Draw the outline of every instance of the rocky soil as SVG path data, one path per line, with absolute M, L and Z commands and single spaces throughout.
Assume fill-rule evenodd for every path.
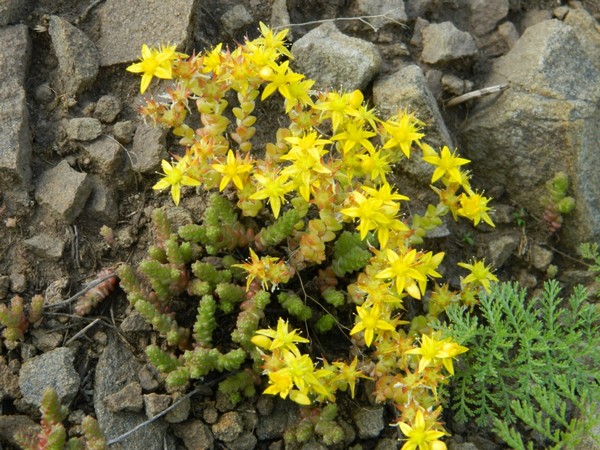
M 590 281 L 575 252 L 579 242 L 600 241 L 600 30 L 600 4 L 595 0 L 565 2 L 553 0 L 271 0 L 162 1 L 158 0 L 4 0 L 0 8 L 0 302 L 8 303 L 13 296 L 44 295 L 47 306 L 66 299 L 97 277 L 98 272 L 122 261 L 139 262 L 148 247 L 150 212 L 168 198 L 151 190 L 159 164 L 173 150 L 170 137 L 139 119 L 139 78 L 123 70 L 138 58 L 142 44 L 174 43 L 187 53 L 256 36 L 259 20 L 277 26 L 290 26 L 296 67 L 324 88 L 363 89 L 383 117 L 407 107 L 427 124 L 427 141 L 434 146 L 447 145 L 472 160 L 473 183 L 494 197 L 496 229 L 449 223 L 438 239 L 452 262 L 478 256 L 494 264 L 501 279 L 516 279 L 533 290 L 544 280 L 551 263 L 558 267 L 558 279 L 568 284 Z M 84 414 L 93 414 L 112 440 L 168 407 L 176 399 L 165 393 L 140 350 L 153 338 L 148 326 L 130 313 L 124 296 L 117 292 L 85 318 L 72 315 L 68 306 L 47 309 L 43 322 L 15 347 L 0 345 L 0 448 L 12 448 L 14 431 L 36 425 L 41 392 L 49 384 L 56 386 L 60 400 L 71 408 L 68 423 L 74 433 Z M 296 420 L 298 410 L 268 396 L 233 407 L 208 385 L 165 415 L 111 448 L 142 449 L 283 448 L 282 432 Z M 367 402 L 342 406 L 347 435 L 346 448 L 399 449 L 397 430 L 386 425 L 393 420 L 387 408 Z M 569 174 L 576 208 L 552 234 L 543 218 L 544 183 L 560 170 Z M 430 172 L 418 165 L 398 168 L 398 176 L 412 198 L 426 203 Z M 458 429 L 449 448 L 464 450 L 503 448 L 490 437 Z M 457 96 L 493 85 L 497 91 L 461 102 Z M 185 198 L 182 205 L 193 211 L 198 200 Z M 104 225 L 114 232 L 109 240 L 99 234 Z

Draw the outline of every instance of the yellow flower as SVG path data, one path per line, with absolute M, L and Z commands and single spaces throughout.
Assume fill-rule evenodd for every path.
M 272 172 L 268 172 L 263 174 L 254 174 L 254 179 L 263 187 L 248 197 L 253 200 L 259 200 L 268 199 L 275 218 L 278 218 L 281 207 L 282 201 L 285 201 L 285 195 L 293 189 L 293 184 L 288 182 L 288 178 L 289 177 Z
M 486 205 L 492 198 L 487 198 L 473 192 L 468 194 L 462 193 L 459 198 L 460 206 L 457 210 L 458 214 L 469 219 L 473 220 L 475 226 L 482 220 L 484 221 L 494 228 L 495 225 L 487 213 L 491 209 Z
M 355 395 L 355 385 L 359 378 L 371 379 L 362 373 L 357 368 L 358 360 L 356 356 L 349 366 L 344 362 L 333 362 L 333 364 L 340 372 L 333 378 L 332 382 L 341 383 L 343 387 L 340 387 L 340 390 L 345 391 L 347 385 L 350 389 L 352 399 Z
M 375 278 L 386 279 L 394 279 L 396 291 L 400 294 L 405 291 L 414 298 L 421 299 L 421 290 L 417 282 L 426 282 L 426 277 L 421 267 L 419 267 L 419 262 L 416 249 L 413 249 L 403 255 L 399 255 L 389 248 L 386 251 L 386 257 L 390 266 L 377 274 Z
M 172 61 L 178 57 L 183 57 L 188 56 L 183 54 L 175 52 L 176 46 L 171 46 L 163 47 L 159 50 L 151 49 L 144 43 L 142 46 L 142 54 L 140 62 L 132 64 L 125 69 L 133 73 L 143 73 L 141 82 L 140 91 L 143 94 L 148 87 L 153 77 L 168 79 L 172 79 Z
M 372 153 L 376 151 L 373 145 L 368 139 L 376 135 L 376 133 L 366 130 L 361 126 L 351 122 L 346 124 L 343 131 L 331 137 L 331 140 L 340 142 L 342 149 L 341 153 L 345 154 L 357 147 L 363 147 Z
M 442 340 L 435 340 L 435 338 L 423 334 L 420 347 L 409 350 L 405 352 L 406 354 L 419 355 L 421 356 L 419 363 L 418 372 L 422 372 L 427 367 L 438 360 L 440 360 L 449 373 L 453 375 L 454 373 L 452 358 L 469 350 L 468 349 L 452 341 L 450 337 Z
M 431 181 L 433 183 L 444 176 L 448 176 L 448 181 L 463 184 L 465 176 L 460 170 L 459 167 L 470 162 L 468 159 L 458 157 L 455 153 L 451 153 L 447 146 L 443 146 L 440 153 L 440 156 L 435 155 L 423 156 L 423 160 L 431 164 L 436 166 Z
M 246 290 L 248 291 L 253 280 L 258 278 L 261 282 L 262 289 L 268 289 L 269 282 L 273 287 L 281 283 L 287 283 L 292 276 L 292 272 L 284 262 L 276 257 L 265 256 L 260 258 L 251 247 L 249 250 L 251 259 L 251 263 L 235 264 L 231 267 L 238 267 L 248 272 L 247 279 Z
M 422 410 L 418 410 L 413 425 L 411 426 L 403 422 L 399 422 L 398 424 L 402 432 L 407 438 L 401 450 L 446 450 L 446 445 L 438 439 L 446 434 L 445 432 L 432 429 L 432 425 L 427 425 L 424 418 Z
M 181 185 L 190 186 L 199 186 L 201 183 L 197 180 L 190 177 L 185 174 L 188 168 L 187 159 L 183 158 L 173 167 L 168 161 L 164 160 L 162 162 L 162 166 L 165 176 L 154 185 L 152 189 L 161 190 L 171 187 L 171 194 L 175 205 L 178 205 L 180 201 Z
M 459 266 L 471 271 L 471 273 L 463 279 L 461 280 L 463 285 L 473 283 L 481 285 L 489 294 L 490 290 L 490 282 L 499 282 L 498 278 L 490 272 L 491 265 L 486 267 L 484 261 L 474 261 L 474 264 L 458 263 Z
M 280 349 L 284 351 L 290 351 L 296 355 L 300 355 L 299 350 L 295 344 L 298 343 L 309 343 L 309 340 L 298 335 L 296 330 L 289 331 L 289 324 L 281 318 L 278 318 L 277 330 L 267 329 L 256 330 L 256 334 L 265 337 L 271 338 L 272 340 L 267 349 L 272 352 L 276 349 Z
M 285 46 L 285 39 L 289 30 L 287 29 L 282 30 L 275 34 L 271 29 L 262 22 L 259 22 L 259 25 L 262 37 L 257 38 L 252 41 L 253 44 L 262 46 L 268 49 L 276 50 L 279 54 L 284 55 L 289 59 L 293 59 L 293 56 L 289 50 Z
M 215 170 L 223 175 L 222 179 L 219 186 L 219 190 L 222 191 L 231 181 L 240 191 L 244 189 L 244 184 L 241 175 L 247 173 L 252 169 L 253 164 L 243 163 L 239 156 L 239 155 L 234 156 L 233 151 L 229 149 L 227 156 L 226 164 L 213 164 L 212 166 Z
M 289 89 L 289 85 L 301 81 L 305 76 L 294 72 L 288 68 L 289 64 L 289 60 L 282 63 L 283 64 L 272 63 L 268 66 L 266 66 L 259 72 L 262 79 L 269 82 L 265 87 L 261 96 L 261 100 L 264 100 L 276 91 L 278 91 L 285 99 L 294 100 Z
M 400 112 L 382 125 L 389 136 L 389 138 L 383 147 L 385 149 L 390 148 L 399 147 L 407 158 L 410 157 L 410 152 L 413 142 L 420 144 L 420 139 L 425 136 L 424 133 L 419 132 L 421 128 L 424 124 L 411 114 Z
M 389 322 L 381 318 L 380 308 L 379 304 L 374 304 L 370 309 L 366 307 L 357 306 L 357 311 L 359 319 L 359 322 L 355 324 L 349 334 L 353 335 L 364 330 L 364 339 L 367 346 L 370 346 L 374 338 L 375 331 L 382 330 L 394 331 L 396 329 Z

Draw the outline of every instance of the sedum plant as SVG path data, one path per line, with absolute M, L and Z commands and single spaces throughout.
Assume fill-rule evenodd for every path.
M 514 449 L 553 448 L 572 448 L 597 420 L 588 409 L 600 399 L 599 373 L 600 357 L 597 351 L 600 340 L 598 329 L 600 310 L 588 302 L 587 292 L 582 286 L 576 287 L 566 300 L 561 297 L 559 282 L 553 280 L 546 282 L 540 297 L 528 298 L 526 291 L 513 282 L 492 285 L 490 292 L 482 294 L 478 313 L 469 312 L 459 305 L 447 309 L 449 323 L 442 327 L 445 335 L 469 347 L 451 384 L 450 400 L 457 422 L 474 422 L 479 426 L 491 428 Z M 535 430 L 539 441 L 537 445 L 527 430 Z
M 168 386 L 181 386 L 212 371 L 239 370 L 251 361 L 255 372 L 266 375 L 266 393 L 288 398 L 304 406 L 335 401 L 342 391 L 354 395 L 360 378 L 374 379 L 376 400 L 396 405 L 405 448 L 446 448 L 440 438 L 446 434 L 440 419 L 441 407 L 437 391 L 453 373 L 452 360 L 468 349 L 433 332 L 427 324 L 452 304 L 476 305 L 478 294 L 496 279 L 481 260 L 462 266 L 468 271 L 458 292 L 436 283 L 445 254 L 424 248 L 425 237 L 448 216 L 494 225 L 488 214 L 490 199 L 475 191 L 464 168 L 468 161 L 446 147 L 434 149 L 425 142 L 424 123 L 404 109 L 384 121 L 367 105 L 361 92 L 313 91 L 314 82 L 290 67 L 293 57 L 285 45 L 286 29 L 275 33 L 261 23 L 261 35 L 230 50 L 220 45 L 191 57 L 177 52 L 175 47 L 143 48 L 141 61 L 127 69 L 142 74 L 141 93 L 150 88 L 153 77 L 172 80 L 165 93 L 147 98 L 141 115 L 176 135 L 183 150 L 162 163 L 163 173 L 154 190 L 169 190 L 174 203 L 178 206 L 188 186 L 211 192 L 206 210 L 198 222 L 171 231 L 161 212 L 155 213 L 156 243 L 137 269 L 123 264 L 118 273 L 131 303 L 166 340 L 147 349 L 150 360 L 165 374 Z M 420 215 L 403 216 L 408 200 L 392 183 L 395 164 L 409 158 L 420 158 L 433 167 L 432 188 L 440 200 Z M 343 330 L 349 345 L 360 347 L 360 359 L 331 361 L 310 352 L 313 332 L 327 333 Z M 418 304 L 425 296 L 432 299 L 428 313 Z M 267 133 L 276 117 L 280 126 L 270 138 Z M 244 392 L 247 386 L 227 387 L 228 392 Z M 275 313 L 267 320 L 265 309 L 268 303 Z

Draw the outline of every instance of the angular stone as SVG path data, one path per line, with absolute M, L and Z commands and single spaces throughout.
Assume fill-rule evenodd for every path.
M 97 225 L 105 225 L 109 227 L 113 227 L 117 224 L 119 212 L 113 191 L 107 184 L 96 176 L 90 176 L 90 181 L 92 186 L 92 190 L 88 201 L 85 208 L 87 219 Z
M 172 0 L 168 2 L 161 0 L 130 0 L 126 2 L 119 0 L 107 0 L 99 11 L 100 21 L 100 37 L 97 42 L 100 53 L 101 66 L 107 66 L 123 63 L 127 63 L 137 60 L 141 53 L 142 44 L 146 44 L 151 47 L 168 44 L 175 45 L 180 49 L 187 39 L 194 0 Z
M 208 426 L 200 420 L 191 420 L 184 423 L 173 425 L 172 427 L 176 436 L 182 439 L 187 450 L 206 450 L 214 448 L 214 438 Z
M 3 0 L 0 4 L 0 27 L 5 27 L 6 25 L 18 23 L 19 21 L 23 20 L 27 11 L 27 0 Z M 5 67 L 0 64 L 0 67 Z
M 113 439 L 132 429 L 147 419 L 143 412 L 125 412 L 111 413 L 106 406 L 105 399 L 112 394 L 118 392 L 131 382 L 135 381 L 136 373 L 140 370 L 140 365 L 129 349 L 111 334 L 107 345 L 99 358 L 95 373 L 94 392 L 94 407 L 97 419 L 108 440 Z M 122 441 L 112 446 L 111 449 L 126 450 L 162 450 L 167 424 L 161 418 L 148 424 Z
M 520 240 L 520 234 L 515 232 L 516 233 L 511 233 L 502 235 L 498 234 L 491 236 L 487 248 L 487 256 L 486 261 L 490 263 L 493 267 L 498 268 L 502 267 L 508 259 L 518 247 Z
M 102 132 L 102 127 L 101 123 L 98 119 L 94 118 L 82 117 L 84 118 L 74 118 L 69 120 L 66 130 L 69 139 L 83 141 L 91 141 L 97 138 Z
M 179 423 L 184 421 L 188 418 L 191 408 L 191 403 L 190 398 L 186 398 L 178 403 L 176 406 L 165 415 L 165 420 L 170 423 Z M 178 397 L 174 398 L 177 402 Z
M 133 141 L 133 145 L 131 150 L 132 166 L 135 171 L 143 174 L 152 173 L 158 169 L 162 160 L 169 158 L 166 150 L 165 133 L 163 129 L 149 125 L 139 125 L 136 130 Z
M 78 172 L 71 168 L 67 162 L 63 160 L 55 167 L 44 172 L 40 177 L 36 185 L 36 200 L 42 205 L 47 207 L 68 223 L 72 223 L 82 211 L 87 200 L 91 192 L 92 186 L 88 179 L 88 174 Z
M 489 187 L 504 186 L 514 202 L 531 211 L 537 211 L 541 217 L 543 209 L 540 200 L 545 193 L 545 184 L 558 170 L 568 173 L 576 206 L 574 211 L 566 217 L 561 232 L 561 243 L 574 248 L 581 242 L 600 239 L 600 178 L 596 175 L 600 161 L 600 72 L 577 37 L 576 31 L 570 26 L 556 20 L 548 20 L 528 28 L 510 52 L 496 61 L 484 86 L 489 86 L 509 82 L 511 87 L 495 99 L 483 99 L 469 117 L 462 130 L 463 154 L 472 160 L 473 171 L 484 175 Z
M 84 149 L 91 161 L 94 168 L 101 174 L 107 176 L 113 176 L 123 163 L 123 155 L 124 151 L 119 143 L 108 136 L 102 136 L 89 143 L 83 144 Z
M 14 202 L 27 203 L 27 192 L 31 179 L 30 161 L 32 146 L 26 95 L 24 85 L 27 74 L 31 46 L 27 26 L 22 25 L 0 28 L 0 85 L 0 190 L 9 206 Z
M 485 34 L 493 30 L 498 22 L 506 17 L 509 11 L 509 0 L 495 0 L 490 2 L 489 0 L 468 0 L 468 7 L 470 11 L 470 21 L 471 29 L 475 35 L 480 36 Z
M 421 56 L 421 60 L 428 64 L 445 64 L 463 58 L 475 56 L 477 53 L 477 48 L 474 39 L 469 33 L 459 30 L 450 22 L 444 22 L 442 23 L 432 23 L 425 27 L 422 31 L 423 50 Z
M 117 392 L 106 397 L 104 401 L 108 410 L 113 413 L 119 412 L 121 411 L 138 412 L 142 410 L 144 406 L 144 400 L 142 394 L 142 389 L 139 383 L 135 382 L 131 382 Z
M 589 55 L 591 61 L 595 64 L 597 69 L 600 70 L 600 25 L 597 20 L 593 17 L 584 9 L 570 9 L 564 20 L 564 23 L 571 26 L 580 42 L 584 51 Z
M 172 399 L 170 395 L 162 394 L 151 393 L 143 395 L 143 401 L 146 414 L 147 418 L 151 418 L 163 411 L 171 405 Z
M 545 248 L 537 244 L 533 244 L 530 249 L 529 256 L 532 265 L 537 269 L 541 271 L 545 271 L 548 268 L 552 261 L 554 254 L 551 250 Z
M 357 5 L 359 15 L 370 16 L 383 16 L 381 17 L 376 17 L 365 19 L 376 28 L 379 28 L 385 25 L 394 23 L 407 21 L 407 17 L 403 0 L 358 0 Z
M 50 16 L 48 29 L 58 61 L 58 92 L 73 96 L 82 92 L 92 85 L 98 73 L 99 63 L 99 56 L 98 51 L 93 42 L 80 30 L 58 16 Z
M 113 129 L 113 134 L 116 139 L 123 144 L 127 144 L 131 142 L 135 128 L 135 127 L 132 121 L 122 121 L 114 124 Z
M 36 407 L 40 407 L 43 393 L 48 387 L 52 387 L 56 392 L 60 403 L 68 406 L 78 392 L 80 381 L 79 377 L 73 365 L 75 355 L 73 350 L 65 347 L 61 347 L 36 357 L 30 359 L 24 363 L 20 371 L 19 380 L 19 384 L 21 392 L 24 401 Z
M 316 85 L 320 88 L 332 88 L 350 91 L 364 88 L 379 71 L 381 64 L 381 57 L 375 45 L 366 41 L 348 36 L 340 32 L 333 22 L 328 22 L 312 30 L 294 43 L 292 49 L 298 71 L 304 74 L 309 78 L 316 80 Z
M 246 26 L 251 24 L 253 21 L 253 17 L 243 5 L 239 4 L 229 9 L 222 15 L 221 20 L 224 28 L 231 33 L 234 33 L 238 30 Z
M 238 412 L 232 411 L 223 414 L 217 423 L 212 426 L 212 431 L 215 438 L 224 442 L 230 442 L 238 438 L 243 430 L 243 424 L 241 416 Z
M 377 408 L 360 408 L 355 411 L 353 415 L 353 419 L 358 431 L 359 438 L 364 439 L 374 438 L 378 436 L 385 425 L 383 412 L 383 408 L 379 407 Z
M 17 399 L 20 395 L 18 380 L 18 376 L 12 372 L 6 361 L 6 359 L 2 356 L 0 356 L 0 401 L 3 401 L 5 399 Z
M 97 102 L 93 113 L 94 117 L 105 123 L 112 123 L 120 112 L 121 110 L 121 105 L 120 100 L 116 97 L 112 95 L 103 95 Z
M 57 261 L 62 258 L 64 246 L 64 240 L 49 235 L 45 233 L 40 233 L 24 241 L 24 246 L 37 256 L 43 259 L 47 259 Z

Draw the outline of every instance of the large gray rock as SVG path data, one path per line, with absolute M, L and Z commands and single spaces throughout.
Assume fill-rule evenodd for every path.
M 462 135 L 464 153 L 472 160 L 474 170 L 491 185 L 504 185 L 514 201 L 523 207 L 542 216 L 543 207 L 539 201 L 545 192 L 544 183 L 553 177 L 556 172 L 563 171 L 569 174 L 576 205 L 575 211 L 566 218 L 561 234 L 563 243 L 574 246 L 583 241 L 600 238 L 600 178 L 597 173 L 600 159 L 600 72 L 577 37 L 577 32 L 570 26 L 556 20 L 549 20 L 528 28 L 510 52 L 495 63 L 486 85 L 510 82 L 510 88 L 497 98 L 483 101 L 467 120 Z
M 473 33 L 478 36 L 483 35 L 493 30 L 498 22 L 506 17 L 509 11 L 509 0 L 496 0 L 492 1 L 486 0 L 468 0 L 468 5 L 470 12 L 470 23 Z
M 126 2 L 119 0 L 107 0 L 100 10 L 100 37 L 97 43 L 100 53 L 101 66 L 107 66 L 135 61 L 140 56 L 142 44 L 154 47 L 161 45 L 177 45 L 180 49 L 187 39 L 194 0 L 173 0 L 166 2 L 162 0 L 130 0 Z
M 22 204 L 26 202 L 31 176 L 30 162 L 31 154 L 31 136 L 24 84 L 27 73 L 31 46 L 27 27 L 22 25 L 0 28 L 0 95 L 0 188 L 7 203 L 11 204 L 15 201 Z
M 50 16 L 48 29 L 58 61 L 58 90 L 62 93 L 73 96 L 83 91 L 92 85 L 98 73 L 99 61 L 98 50 L 90 39 L 80 30 L 58 16 Z
M 591 60 L 600 71 L 600 25 L 597 20 L 593 17 L 584 9 L 570 9 L 564 20 L 565 23 L 573 27 L 573 29 L 583 48 L 589 55 Z
M 75 356 L 73 350 L 66 347 L 61 347 L 36 357 L 32 358 L 24 363 L 20 371 L 19 378 L 19 385 L 24 401 L 36 407 L 40 407 L 43 394 L 47 388 L 52 387 L 56 392 L 60 403 L 68 406 L 78 392 L 80 381 L 79 376 L 75 370 L 73 363 Z
M 49 209 L 67 223 L 72 223 L 81 212 L 91 192 L 92 187 L 85 173 L 78 172 L 71 168 L 67 162 L 63 160 L 58 165 L 53 168 L 48 170 L 41 175 L 36 185 L 36 200 L 42 205 Z
M 407 21 L 407 15 L 405 11 L 404 0 L 358 0 L 357 7 L 359 15 L 368 16 L 380 16 L 378 17 L 372 17 L 366 20 L 376 28 L 379 28 L 387 24 Z
M 318 88 L 326 88 L 341 89 L 348 91 L 364 88 L 379 71 L 381 64 L 381 57 L 375 45 L 366 41 L 348 36 L 340 32 L 332 22 L 328 22 L 311 31 L 296 41 L 292 47 L 292 52 L 295 58 L 295 65 L 298 71 L 315 80 Z
M 423 140 L 433 147 L 438 148 L 445 145 L 452 149 L 454 148 L 453 142 L 444 122 L 435 99 L 427 86 L 425 75 L 418 65 L 410 65 L 402 68 L 388 77 L 375 82 L 373 88 L 373 101 L 382 118 L 386 119 L 400 111 L 407 111 L 426 124 L 424 130 L 425 136 Z M 402 161 L 401 166 L 403 170 L 413 175 L 425 183 L 429 184 L 434 169 L 430 164 L 423 162 L 419 153 L 411 153 L 410 161 Z
M 421 60 L 428 64 L 445 64 L 460 59 L 473 56 L 477 54 L 477 48 L 473 37 L 467 32 L 462 31 L 458 29 L 450 22 L 444 22 L 442 23 L 432 23 L 427 26 L 421 31 L 422 35 L 423 49 L 421 56 Z
M 167 159 L 168 155 L 166 151 L 166 134 L 164 130 L 156 126 L 142 124 L 137 127 L 133 140 L 133 145 L 130 153 L 131 157 L 132 165 L 133 170 L 142 174 L 151 173 L 159 169 L 162 159 Z
M 134 428 L 147 419 L 143 412 L 118 411 L 114 413 L 110 410 L 112 395 L 121 391 L 129 384 L 137 381 L 137 374 L 141 367 L 134 355 L 112 334 L 108 344 L 99 358 L 95 373 L 94 394 L 94 407 L 99 425 L 104 432 L 108 440 L 114 439 Z M 111 449 L 124 450 L 162 450 L 167 426 L 165 420 L 159 419 L 150 423 L 120 442 L 111 446 Z
M 0 27 L 3 27 L 7 25 L 17 23 L 24 18 L 25 14 L 27 10 L 27 0 L 3 0 L 0 4 Z

